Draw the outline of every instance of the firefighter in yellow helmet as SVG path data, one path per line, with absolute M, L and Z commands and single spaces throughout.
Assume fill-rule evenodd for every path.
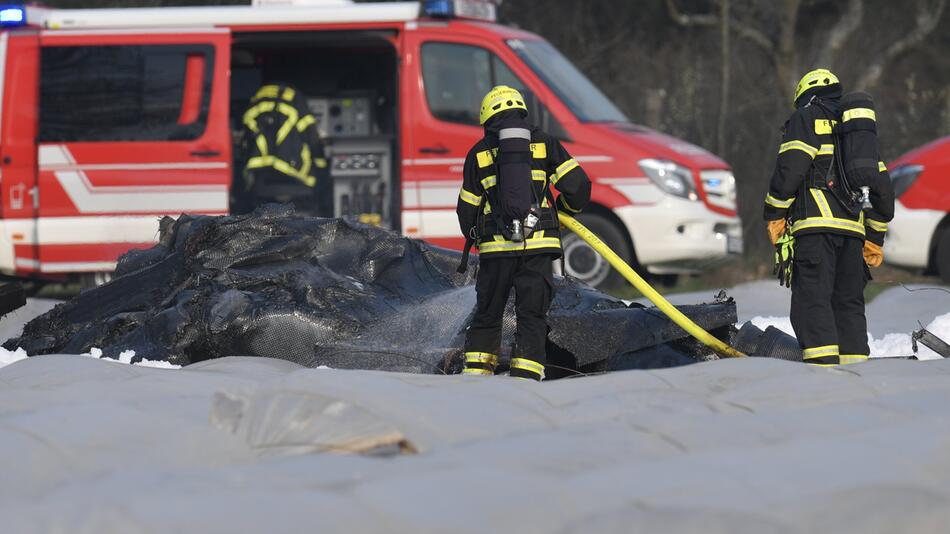
M 496 86 L 482 99 L 480 121 L 484 128 L 484 135 L 467 154 L 457 208 L 461 233 L 478 246 L 479 258 L 476 285 L 476 309 L 465 340 L 465 374 L 492 375 L 498 363 L 503 315 L 511 288 L 515 290 L 517 326 L 515 352 L 511 355 L 510 376 L 538 380 L 544 377 L 547 328 L 546 315 L 553 296 L 552 261 L 561 255 L 557 208 L 576 215 L 590 199 L 591 183 L 584 171 L 557 140 L 527 122 L 527 108 L 521 93 L 509 86 Z M 549 186 L 560 192 L 556 200 Z
M 781 284 L 792 288 L 790 319 L 807 363 L 825 365 L 849 364 L 867 360 L 869 352 L 863 291 L 871 276 L 868 266 L 879 266 L 883 258 L 881 249 L 888 222 L 893 216 L 893 195 L 886 169 L 877 152 L 875 116 L 870 96 L 863 93 L 843 94 L 839 79 L 827 69 L 817 69 L 806 74 L 797 85 L 793 99 L 795 110 L 784 126 L 784 132 L 764 208 L 770 240 L 775 246 L 775 270 Z M 864 198 L 852 182 L 859 179 L 868 187 Z M 869 153 L 858 158 L 854 153 L 862 151 Z
M 258 205 L 269 202 L 292 202 L 298 211 L 326 217 L 333 217 L 333 188 L 322 141 L 319 136 L 315 119 L 307 107 L 305 97 L 296 88 L 283 84 L 268 84 L 261 87 L 253 97 L 242 118 L 243 128 L 239 154 L 243 164 L 243 183 L 235 184 L 238 211 L 249 211 Z

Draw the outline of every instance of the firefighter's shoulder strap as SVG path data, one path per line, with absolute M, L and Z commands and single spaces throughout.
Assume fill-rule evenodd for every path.
M 470 236 L 466 236 L 465 242 L 460 261 L 459 265 L 456 270 L 458 274 L 464 274 L 467 270 L 470 254 L 470 252 L 475 243 L 475 239 Z

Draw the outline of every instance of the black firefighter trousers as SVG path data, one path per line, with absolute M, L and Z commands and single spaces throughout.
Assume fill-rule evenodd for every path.
M 862 254 L 863 239 L 827 233 L 795 236 L 794 263 L 790 320 L 803 351 L 805 363 L 832 365 L 865 362 L 869 353 L 865 312 L 864 289 L 871 276 Z
M 541 380 L 544 375 L 544 366 L 546 362 L 545 346 L 548 330 L 546 318 L 553 294 L 552 256 L 547 253 L 512 257 L 501 257 L 481 256 L 479 263 L 476 284 L 476 307 L 473 319 L 467 332 L 465 344 L 465 374 L 493 374 L 501 344 L 503 316 L 510 291 L 514 287 L 515 293 L 517 328 L 515 340 L 516 353 L 512 353 L 511 376 Z

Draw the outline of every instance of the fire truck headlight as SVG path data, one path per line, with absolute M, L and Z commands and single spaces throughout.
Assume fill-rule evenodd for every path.
M 672 195 L 695 201 L 698 197 L 695 188 L 693 175 L 690 170 L 671 161 L 652 159 L 642 159 L 638 163 L 642 171 L 662 190 Z

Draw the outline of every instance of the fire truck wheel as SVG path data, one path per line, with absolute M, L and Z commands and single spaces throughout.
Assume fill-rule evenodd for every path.
M 943 230 L 938 241 L 935 253 L 935 262 L 938 273 L 943 282 L 950 283 L 950 227 Z
M 626 283 L 622 276 L 618 273 L 592 248 L 572 232 L 566 231 L 562 237 L 562 244 L 564 256 L 564 262 L 567 274 L 587 284 L 602 290 L 619 287 Z M 632 252 L 620 229 L 606 218 L 596 214 L 582 213 L 576 217 L 580 222 L 598 236 L 607 246 L 628 263 L 632 260 Z M 637 264 L 631 267 L 638 268 Z

